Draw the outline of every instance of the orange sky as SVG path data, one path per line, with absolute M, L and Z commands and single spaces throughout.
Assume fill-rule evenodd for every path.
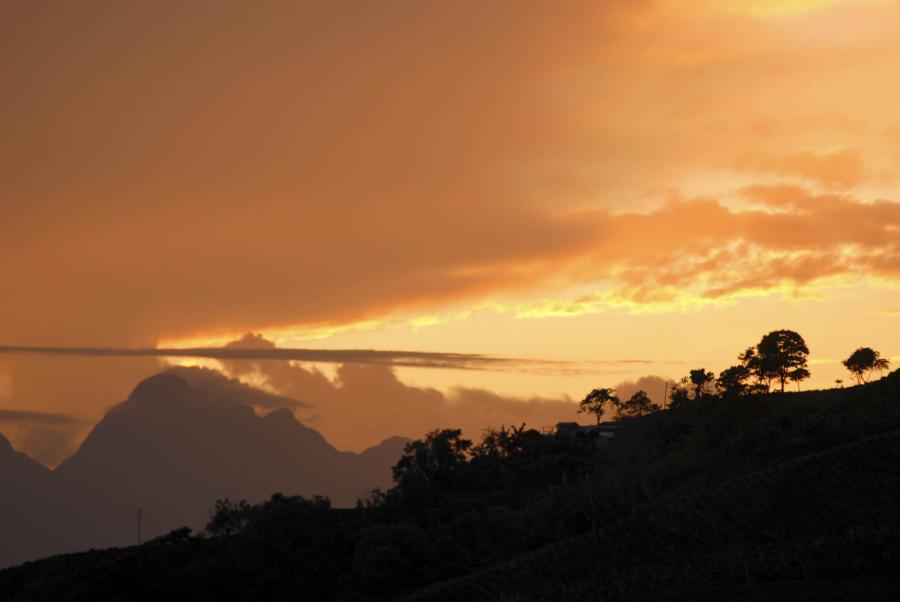
M 589 367 L 576 374 L 398 370 L 396 386 L 439 393 L 447 411 L 428 420 L 451 420 L 461 391 L 473 389 L 508 400 L 579 398 L 587 390 L 653 374 L 676 378 L 701 365 L 718 372 L 769 329 L 792 328 L 804 334 L 812 351 L 812 386 L 825 386 L 844 375 L 838 361 L 862 344 L 900 360 L 900 113 L 900 4 L 873 0 L 541 2 L 190 2 L 123 3 L 88 1 L 75 4 L 4 3 L 0 9 L 0 67 L 4 83 L 0 130 L 0 345 L 134 345 L 223 343 L 255 331 L 281 346 L 452 351 L 579 361 Z M 0 408 L 67 415 L 73 422 L 0 421 L 15 443 L 53 463 L 107 407 L 160 365 L 154 359 L 0 358 Z M 326 413 L 310 419 L 346 447 L 360 447 L 390 429 L 390 420 L 356 438 Z M 281 384 L 299 396 L 340 397 L 347 408 L 363 403 L 344 388 L 304 390 L 295 375 Z M 498 404 L 479 396 L 473 420 L 490 421 Z M 260 371 L 242 376 L 274 387 Z

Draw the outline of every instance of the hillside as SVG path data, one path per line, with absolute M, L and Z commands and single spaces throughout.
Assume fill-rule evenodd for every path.
M 766 598 L 773 587 L 786 599 L 847 599 L 855 596 L 887 598 L 900 592 L 900 582 L 892 574 L 900 547 L 900 527 L 897 508 L 900 497 L 900 431 L 892 431 L 796 459 L 722 483 L 698 494 L 674 494 L 637 508 L 626 517 L 582 535 L 566 539 L 484 570 L 416 592 L 407 600 L 495 600 L 502 596 L 512 600 L 574 599 L 617 598 L 657 599 L 675 597 L 735 599 L 750 595 Z
M 842 599 L 885 599 L 900 593 L 894 568 L 899 557 L 900 469 L 900 371 L 864 386 L 800 393 L 753 395 L 728 401 L 714 397 L 693 400 L 677 409 L 624 420 L 608 446 L 584 436 L 545 436 L 526 429 L 501 429 L 470 445 L 451 430 L 435 433 L 414 444 L 395 469 L 396 487 L 352 509 L 333 509 L 326 499 L 276 496 L 261 505 L 220 504 L 206 532 L 176 531 L 143 545 L 55 557 L 0 572 L 0 589 L 12 600 L 160 599 L 186 593 L 197 600 L 280 598 L 316 600 L 471 600 Z

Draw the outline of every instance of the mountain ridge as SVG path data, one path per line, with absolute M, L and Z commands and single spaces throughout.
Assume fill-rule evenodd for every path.
M 0 441 L 0 461 L 11 453 L 24 465 L 32 462 L 39 484 L 23 486 L 23 495 L 9 496 L 9 510 L 0 521 L 18 523 L 16 538 L 7 538 L 0 549 L 0 567 L 32 558 L 35 550 L 47 554 L 133 543 L 136 537 L 135 512 L 142 510 L 142 538 L 152 537 L 182 526 L 202 529 L 214 501 L 221 498 L 261 500 L 276 492 L 305 496 L 325 495 L 339 506 L 349 506 L 375 488 L 387 488 L 391 482 L 391 468 L 398 459 L 407 440 L 395 436 L 360 453 L 338 451 L 319 432 L 300 423 L 289 408 L 283 406 L 261 415 L 241 402 L 244 386 L 235 387 L 223 376 L 216 377 L 206 372 L 195 372 L 192 383 L 183 369 L 156 374 L 138 384 L 128 399 L 111 408 L 94 427 L 76 452 L 51 471 Z M 284 399 L 255 389 L 249 397 L 274 402 Z M 0 470 L 4 482 L 18 482 L 11 470 Z M 23 546 L 32 551 L 26 556 L 15 551 Z

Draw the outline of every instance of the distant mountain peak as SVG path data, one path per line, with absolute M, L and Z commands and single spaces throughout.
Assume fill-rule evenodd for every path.
M 183 399 L 187 397 L 190 390 L 190 386 L 187 380 L 169 371 L 157 374 L 142 381 L 138 384 L 129 396 L 129 400 L 156 401 L 163 399 Z
M 282 423 L 299 424 L 299 422 L 291 410 L 285 407 L 283 407 L 269 413 L 264 416 L 264 419 L 269 421 Z
M 248 385 L 235 378 L 230 378 L 218 371 L 206 368 L 176 366 L 165 370 L 140 382 L 129 397 L 129 401 L 150 402 L 171 407 L 179 407 L 184 404 L 212 403 L 232 406 L 236 405 L 268 409 L 291 408 L 311 408 L 309 404 L 297 399 L 280 395 Z

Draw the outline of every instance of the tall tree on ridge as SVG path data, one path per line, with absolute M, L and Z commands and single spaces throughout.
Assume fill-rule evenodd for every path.
M 597 420 L 597 424 L 600 424 L 601 418 L 605 410 L 606 405 L 611 404 L 617 408 L 619 407 L 619 399 L 612 388 L 599 388 L 591 391 L 579 404 L 579 413 L 591 413 L 595 414 Z
M 876 370 L 882 371 L 889 368 L 890 364 L 890 360 L 886 358 L 882 358 L 879 352 L 869 347 L 860 347 L 853 352 L 849 357 L 842 362 L 845 367 L 856 377 L 858 385 L 867 382 L 866 375 Z
M 807 366 L 809 350 L 802 336 L 794 331 L 781 329 L 771 332 L 763 336 L 756 348 L 755 358 L 757 373 L 769 382 L 776 379 L 780 384 L 780 389 L 783 394 L 787 380 L 799 382 L 810 376 Z

